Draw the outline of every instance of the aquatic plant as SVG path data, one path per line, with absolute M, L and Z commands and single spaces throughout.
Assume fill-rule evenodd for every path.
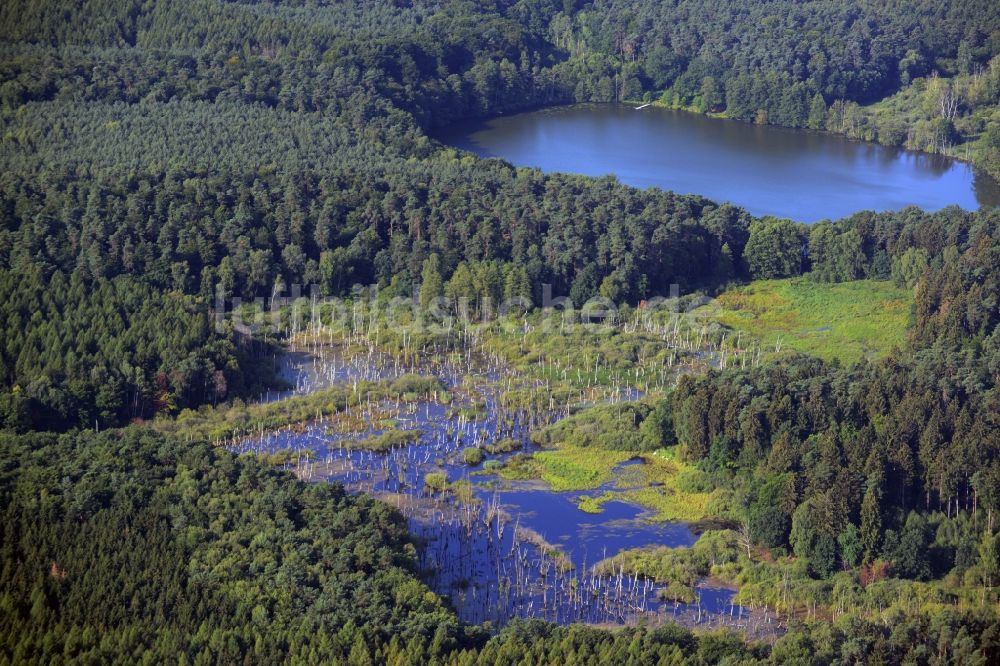
M 419 440 L 421 435 L 421 431 L 413 429 L 409 430 L 398 430 L 394 429 L 358 440 L 345 440 L 346 445 L 350 448 L 358 448 L 378 452 L 385 452 L 393 448 L 399 447 Z
M 484 455 L 482 449 L 477 447 L 467 447 L 462 450 L 462 459 L 464 463 L 470 466 L 478 466 L 483 460 Z

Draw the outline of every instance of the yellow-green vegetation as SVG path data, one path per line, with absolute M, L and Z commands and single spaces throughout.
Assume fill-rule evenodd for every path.
M 462 450 L 462 459 L 464 463 L 470 466 L 474 466 L 479 465 L 482 461 L 484 456 L 482 448 L 477 447 L 467 447 Z
M 709 575 L 715 567 L 737 561 L 740 553 L 737 534 L 729 530 L 705 532 L 691 548 L 679 547 L 651 546 L 623 551 L 613 557 L 601 561 L 595 567 L 595 572 L 608 575 L 612 575 L 622 571 L 647 577 L 665 586 L 660 593 L 662 599 L 687 603 L 696 601 L 695 586 L 699 580 Z
M 552 406 L 579 399 L 581 391 L 595 392 L 598 398 L 607 397 L 596 388 L 632 386 L 647 392 L 662 389 L 678 365 L 704 365 L 705 361 L 688 342 L 695 339 L 710 344 L 697 320 L 676 314 L 683 306 L 641 310 L 623 306 L 614 319 L 609 318 L 598 324 L 585 322 L 581 312 L 567 315 L 562 311 L 507 314 L 484 321 L 463 322 L 456 319 L 438 321 L 428 317 L 421 318 L 408 311 L 395 312 L 390 320 L 385 303 L 361 300 L 349 305 L 365 323 L 363 334 L 367 341 L 401 362 L 439 363 L 464 360 L 464 350 L 470 344 L 486 356 L 502 359 L 507 371 L 505 379 L 531 380 L 529 385 L 517 380 L 509 387 L 506 406 Z M 346 353 L 353 351 L 349 338 L 356 340 L 359 333 L 351 323 L 339 322 L 320 305 L 320 318 L 331 321 L 330 327 L 309 330 L 295 335 L 297 344 L 342 344 Z M 537 381 L 545 382 L 546 391 L 537 391 Z M 290 316 L 291 308 L 286 308 L 282 316 Z M 692 334 L 692 324 L 700 328 Z
M 421 437 L 421 430 L 405 430 L 393 429 L 358 440 L 344 440 L 344 444 L 350 448 L 362 449 L 382 453 L 416 441 Z
M 631 458 L 633 454 L 627 452 L 574 446 L 568 446 L 554 450 L 537 452 L 533 457 L 540 465 L 540 478 L 545 481 L 556 491 L 585 490 L 595 489 L 611 480 L 615 466 Z
M 506 460 L 497 472 L 501 478 L 509 480 L 543 480 L 557 491 L 593 490 L 611 481 L 615 466 L 629 459 L 633 455 L 626 452 L 568 446 L 559 449 L 514 456 Z
M 598 514 L 603 510 L 602 505 L 605 500 L 603 500 L 603 496 L 589 496 L 585 495 L 578 498 L 578 509 L 587 513 Z
M 599 512 L 603 504 L 609 501 L 624 500 L 644 507 L 654 512 L 654 519 L 688 522 L 702 520 L 710 515 L 710 504 L 714 496 L 700 470 L 677 461 L 673 448 L 659 450 L 651 454 L 642 454 L 643 464 L 625 466 L 613 474 L 615 488 L 595 497 L 583 497 L 578 504 L 581 510 L 594 513 Z
M 487 453 L 494 455 L 506 453 L 511 453 L 520 450 L 523 446 L 522 442 L 516 439 L 510 438 L 504 438 L 492 444 L 487 444 L 483 447 Z
M 428 472 L 424 477 L 424 486 L 427 491 L 432 492 L 443 492 L 448 488 L 447 476 L 444 472 L 438 471 L 433 472 Z
M 532 454 L 519 454 L 511 457 L 504 461 L 489 461 L 490 471 L 495 471 L 500 478 L 514 481 L 533 480 L 541 478 L 542 468 L 541 464 Z
M 587 491 L 610 485 L 601 495 L 580 497 L 577 502 L 580 510 L 598 514 L 605 502 L 617 500 L 630 502 L 652 510 L 654 520 L 695 521 L 707 518 L 714 495 L 698 470 L 677 460 L 672 449 L 640 454 L 593 447 L 564 445 L 559 448 L 510 458 L 497 471 L 499 477 L 510 480 L 543 480 L 555 491 Z M 639 457 L 640 463 L 628 465 L 622 464 Z
M 205 405 L 196 411 L 188 409 L 182 411 L 176 418 L 159 418 L 152 422 L 152 427 L 162 432 L 179 434 L 189 439 L 218 442 L 236 436 L 241 436 L 257 431 L 267 431 L 334 415 L 371 396 L 386 395 L 387 386 L 363 381 L 357 385 L 356 390 L 349 387 L 335 387 L 270 403 L 255 403 L 247 404 L 239 400 L 213 407 Z
M 465 479 L 460 479 L 448 484 L 447 489 L 455 498 L 460 504 L 474 504 L 477 500 L 474 491 L 472 483 Z
M 485 402 L 481 401 L 477 401 L 470 403 L 457 405 L 448 410 L 447 414 L 448 418 L 462 418 L 472 421 L 485 418 L 487 414 L 487 410 Z
M 618 323 L 608 322 L 599 326 L 590 326 L 577 322 L 566 326 L 537 312 L 523 318 L 524 328 L 512 326 L 512 319 L 495 326 L 480 328 L 485 349 L 502 357 L 519 372 L 551 382 L 560 382 L 577 389 L 596 385 L 607 386 L 625 383 L 636 385 L 645 390 L 662 381 L 662 371 L 677 361 L 678 354 L 663 337 L 623 323 L 633 321 L 635 312 L 625 308 L 619 315 Z
M 372 406 L 371 410 L 363 413 L 356 410 L 341 411 L 330 415 L 325 421 L 328 425 L 326 429 L 329 434 L 364 433 L 372 430 L 389 430 L 397 427 L 398 421 L 396 414 L 388 409 L 383 409 L 379 406 Z
M 270 452 L 263 452 L 259 454 L 243 454 L 246 455 L 257 455 L 261 462 L 266 465 L 277 466 L 277 467 L 284 466 L 302 459 L 307 460 L 314 460 L 316 456 L 315 451 L 308 449 L 297 449 L 285 448 Z
M 686 493 L 666 484 L 658 487 L 650 487 L 628 491 L 619 494 L 620 498 L 655 511 L 653 518 L 657 520 L 670 521 L 697 521 L 707 517 L 711 495 L 707 493 Z
M 532 434 L 532 440 L 540 446 L 549 447 L 569 443 L 575 446 L 630 451 L 640 451 L 648 447 L 655 446 L 656 442 L 647 442 L 646 435 L 639 427 L 652 410 L 651 406 L 640 402 L 632 402 L 597 406 L 578 412 Z
M 449 493 L 461 504 L 471 504 L 478 501 L 475 495 L 472 483 L 465 479 L 460 479 L 449 483 L 447 479 L 447 474 L 443 471 L 433 471 L 427 473 L 424 478 L 424 488 L 427 492 L 440 494 Z
M 529 386 L 505 390 L 501 392 L 498 398 L 499 403 L 507 410 L 515 410 L 536 411 L 549 410 L 561 407 L 581 399 L 581 393 L 568 386 L 559 384 L 551 386 L 545 391 L 541 391 L 535 386 Z
M 338 386 L 269 403 L 245 403 L 239 400 L 214 407 L 203 406 L 197 410 L 184 410 L 175 418 L 157 418 L 151 425 L 161 432 L 178 434 L 190 440 L 220 442 L 230 438 L 286 427 L 290 424 L 302 424 L 323 417 L 335 417 L 348 408 L 364 402 L 390 399 L 415 400 L 432 396 L 443 401 L 450 398 L 438 378 L 413 375 L 405 375 L 392 382 L 360 382 L 355 386 Z M 349 424 L 338 424 L 338 431 L 357 431 Z
M 893 348 L 904 344 L 912 301 L 912 292 L 896 287 L 892 282 L 867 280 L 839 283 L 819 283 L 803 277 L 791 279 L 758 281 L 723 293 L 711 304 L 703 307 L 700 312 L 711 315 L 727 327 L 752 336 L 760 341 L 766 352 L 793 350 L 814 355 L 827 360 L 838 359 L 848 365 L 863 358 L 883 356 Z
M 448 402 L 449 397 L 439 379 L 435 377 L 409 373 L 400 376 L 391 383 L 389 391 L 404 400 L 411 401 L 421 399 L 434 398 L 441 402 Z
M 533 441 L 547 449 L 530 456 L 515 456 L 498 473 L 506 479 L 541 479 L 557 491 L 584 491 L 605 488 L 601 495 L 581 497 L 578 501 L 580 510 L 597 513 L 605 502 L 616 500 L 631 502 L 649 509 L 657 520 L 697 521 L 708 517 L 713 493 L 700 471 L 677 460 L 674 445 L 664 449 L 662 444 L 672 444 L 673 436 L 662 409 L 639 401 L 590 407 L 532 434 Z M 623 464 L 635 459 L 636 464 Z

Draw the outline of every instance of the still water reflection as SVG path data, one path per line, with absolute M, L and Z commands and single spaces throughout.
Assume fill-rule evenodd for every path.
M 449 127 L 436 136 L 442 141 L 490 157 L 500 157 L 516 165 L 595 176 L 614 174 L 622 182 L 639 187 L 656 187 L 735 203 L 758 215 L 771 214 L 809 222 L 825 218 L 839 218 L 861 210 L 897 210 L 911 204 L 931 211 L 953 204 L 969 209 L 1000 204 L 1000 185 L 966 164 L 949 158 L 849 140 L 839 136 L 713 119 L 696 114 L 650 107 L 641 110 L 614 105 L 582 105 L 550 109 Z

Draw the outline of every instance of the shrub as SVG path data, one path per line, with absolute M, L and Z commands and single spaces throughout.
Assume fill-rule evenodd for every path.
M 429 492 L 444 492 L 447 487 L 447 475 L 443 472 L 430 472 L 425 475 L 424 482 L 425 489 Z
M 463 449 L 462 454 L 462 458 L 465 463 L 470 466 L 478 466 L 483 460 L 483 451 L 477 447 L 468 447 Z

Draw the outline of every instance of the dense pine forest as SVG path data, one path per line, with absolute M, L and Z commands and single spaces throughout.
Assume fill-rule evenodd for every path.
M 810 225 L 751 214 L 701 197 L 627 187 L 613 179 L 542 173 L 441 146 L 427 132 L 456 121 L 572 102 L 646 101 L 744 121 L 815 130 L 960 157 L 1000 175 L 1000 5 L 989 0 L 869 2 L 577 0 L 251 1 L 11 1 L 0 4 L 0 549 L 0 663 L 145 662 L 410 664 L 661 663 L 988 664 L 1000 661 L 1000 402 L 1000 213 L 997 209 L 869 212 Z M 788 352 L 754 365 L 685 373 L 665 392 L 648 396 L 625 422 L 587 409 L 535 439 L 546 445 L 576 436 L 593 450 L 647 453 L 667 446 L 689 470 L 688 491 L 712 494 L 727 550 L 710 564 L 675 552 L 634 565 L 653 579 L 725 574 L 793 621 L 773 642 L 676 626 L 606 628 L 519 620 L 503 628 L 468 624 L 422 578 L 415 540 L 397 509 L 334 484 L 307 483 L 253 455 L 235 455 L 184 426 L 180 415 L 237 414 L 267 389 L 283 388 L 273 369 L 282 342 L 217 320 L 220 301 L 267 302 L 299 285 L 315 285 L 319 296 L 347 296 L 375 284 L 381 298 L 442 296 L 456 312 L 465 298 L 484 320 L 503 298 L 542 304 L 544 286 L 580 305 L 596 295 L 632 307 L 672 291 L 711 296 L 737 285 L 791 277 L 822 285 L 880 280 L 913 296 L 904 345 L 852 365 Z M 636 348 L 609 344 L 602 354 L 638 364 Z

